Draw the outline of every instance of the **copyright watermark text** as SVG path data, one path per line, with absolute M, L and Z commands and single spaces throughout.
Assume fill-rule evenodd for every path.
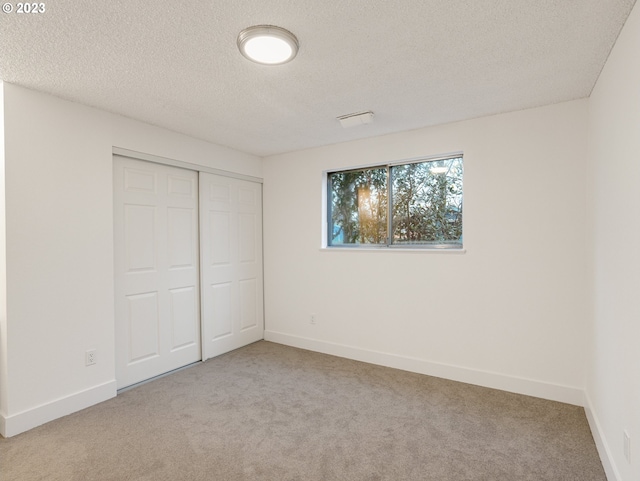
M 40 14 L 46 12 L 46 4 L 33 2 L 34 3 L 25 3 L 19 2 L 14 4 L 6 2 L 2 4 L 2 11 L 7 14 L 13 13 L 22 14 Z

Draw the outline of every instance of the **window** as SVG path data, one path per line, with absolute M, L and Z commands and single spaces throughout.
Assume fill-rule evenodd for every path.
M 327 173 L 328 227 L 328 246 L 416 247 L 462 248 L 463 160 L 460 155 L 453 157 L 429 159 Z

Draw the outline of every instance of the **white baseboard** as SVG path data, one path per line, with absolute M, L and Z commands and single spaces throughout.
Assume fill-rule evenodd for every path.
M 619 481 L 622 479 L 616 465 L 609 446 L 604 435 L 588 394 L 585 393 L 584 398 L 584 408 L 589 425 L 608 481 Z
M 265 330 L 264 336 L 265 340 L 277 343 L 346 358 L 423 374 L 490 388 L 581 406 L 584 402 L 584 392 L 581 388 L 553 384 L 522 378 L 439 363 L 425 360 L 369 350 L 356 347 L 316 340 L 273 331 Z
M 5 416 L 0 414 L 0 435 L 6 438 L 22 433 L 45 423 L 81 410 L 114 397 L 116 396 L 116 381 L 114 380 L 41 405 L 13 415 Z

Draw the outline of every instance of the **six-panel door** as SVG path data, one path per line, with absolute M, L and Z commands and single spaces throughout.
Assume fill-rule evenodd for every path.
M 122 388 L 201 360 L 201 347 L 198 220 L 198 177 L 196 172 L 152 163 L 114 156 L 114 199 L 116 376 L 118 388 Z
M 200 177 L 201 279 L 203 330 L 203 360 L 263 339 L 264 334 L 263 313 L 262 236 L 262 204 L 261 185 L 257 183 L 201 172 Z

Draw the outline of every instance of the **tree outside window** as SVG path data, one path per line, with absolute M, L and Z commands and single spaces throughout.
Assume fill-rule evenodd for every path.
M 463 163 L 461 156 L 451 158 L 430 160 L 328 173 L 329 211 L 329 246 L 424 246 L 462 248 Z

